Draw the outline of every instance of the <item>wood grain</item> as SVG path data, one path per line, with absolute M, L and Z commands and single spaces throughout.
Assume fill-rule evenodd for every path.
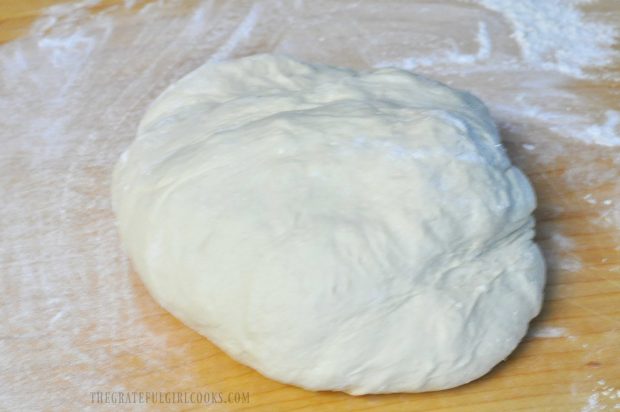
M 593 225 L 599 214 L 583 199 L 588 193 L 604 200 L 612 189 L 609 184 L 574 187 L 566 184 L 565 172 L 577 161 L 594 162 L 601 172 L 618 167 L 619 150 L 577 144 L 562 158 L 545 166 L 532 161 L 508 129 L 501 131 L 513 160 L 524 169 L 534 184 L 540 204 L 536 214 L 538 225 L 538 240 L 549 260 L 566 252 L 556 248 L 550 237 L 553 229 L 558 228 L 575 243 L 571 253 L 582 265 L 572 272 L 553 265 L 549 271 L 544 309 L 532 327 L 552 326 L 566 331 L 561 336 L 545 338 L 528 337 L 509 358 L 481 379 L 455 389 L 430 393 L 354 397 L 341 393 L 315 393 L 275 382 L 234 361 L 203 337 L 192 331 L 155 304 L 135 273 L 130 274 L 131 288 L 136 297 L 144 327 L 166 339 L 167 344 L 182 349 L 164 357 L 165 361 L 156 367 L 149 366 L 151 357 L 164 350 L 153 342 L 132 342 L 132 347 L 139 346 L 141 350 L 115 351 L 105 365 L 92 365 L 112 372 L 120 385 L 133 391 L 194 391 L 198 392 L 249 393 L 249 403 L 219 403 L 203 407 L 188 404 L 156 405 L 155 409 L 233 411 L 395 411 L 579 411 L 587 406 L 587 398 L 602 391 L 603 385 L 620 391 L 620 232 L 618 227 Z M 0 4 L 0 42 L 4 43 L 28 35 L 29 28 L 42 9 L 59 2 L 55 0 L 2 0 Z M 63 378 L 54 378 L 54 389 L 68 400 L 60 409 L 74 410 L 81 407 L 108 406 L 92 404 L 89 393 L 75 393 Z M 616 84 L 576 82 L 574 88 L 596 94 L 596 88 L 606 89 Z M 611 411 L 620 401 L 601 396 L 597 405 Z M 73 363 L 54 367 L 57 376 L 69 375 L 75 372 Z M 3 295 L 4 305 L 18 304 L 18 298 L 9 291 Z M 102 347 L 121 347 L 128 343 L 111 340 L 96 343 Z M 104 8 L 123 2 L 116 0 L 105 0 L 95 7 Z M 93 381 L 91 390 L 114 391 L 115 387 L 100 387 Z M 50 374 L 50 370 L 42 369 L 33 375 L 42 379 Z M 1 370 L 0 382 L 15 373 L 10 370 Z M 32 351 L 48 352 L 44 344 L 33 346 Z M 619 108 L 619 102 L 609 99 L 608 106 Z M 605 69 L 618 74 L 620 66 Z M 11 358 L 13 353 L 4 351 L 1 356 Z M 88 327 L 77 333 L 88 334 Z M 69 295 L 64 299 L 74 299 L 78 297 Z

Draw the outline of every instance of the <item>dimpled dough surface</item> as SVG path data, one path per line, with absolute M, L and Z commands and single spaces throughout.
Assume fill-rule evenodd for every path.
M 530 319 L 540 311 L 545 265 L 533 238 L 535 197 L 527 178 L 507 159 L 495 126 L 483 104 L 471 95 L 405 71 L 390 69 L 357 72 L 343 68 L 306 64 L 282 56 L 260 55 L 227 62 L 205 64 L 168 88 L 152 105 L 140 124 L 137 137 L 116 166 L 113 178 L 113 202 L 124 247 L 151 294 L 163 307 L 239 361 L 276 380 L 314 390 L 337 390 L 355 394 L 428 391 L 455 387 L 482 376 L 511 353 L 526 332 Z

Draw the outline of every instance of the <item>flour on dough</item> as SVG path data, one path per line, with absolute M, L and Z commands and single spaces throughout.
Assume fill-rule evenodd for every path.
M 545 264 L 533 239 L 535 196 L 527 178 L 508 160 L 487 109 L 472 95 L 399 69 L 358 71 L 299 62 L 282 56 L 258 55 L 237 60 L 204 65 L 168 88 L 152 105 L 141 122 L 137 137 L 118 163 L 113 176 L 113 202 L 124 247 L 152 296 L 167 310 L 241 362 L 274 379 L 313 390 L 343 391 L 354 394 L 431 391 L 453 387 L 480 377 L 513 351 L 541 306 Z

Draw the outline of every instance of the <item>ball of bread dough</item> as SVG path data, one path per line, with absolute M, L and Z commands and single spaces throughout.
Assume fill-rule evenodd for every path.
M 300 62 L 282 56 L 260 55 L 200 67 L 168 88 L 152 105 L 140 124 L 136 138 L 116 166 L 113 178 L 113 201 L 123 245 L 152 296 L 177 318 L 209 339 L 235 359 L 276 380 L 314 390 L 334 390 L 356 394 L 431 391 L 457 386 L 482 376 L 511 353 L 526 332 L 530 319 L 540 311 L 544 278 L 544 262 L 533 239 L 535 196 L 526 176 L 509 162 L 487 109 L 477 98 L 432 80 L 397 69 L 359 71 Z

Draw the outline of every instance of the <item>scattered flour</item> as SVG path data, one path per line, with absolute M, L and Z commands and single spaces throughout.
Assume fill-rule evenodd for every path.
M 259 13 L 259 4 L 254 4 L 243 20 L 223 45 L 216 50 L 207 60 L 215 62 L 224 60 L 230 56 L 232 52 L 236 49 L 240 42 L 248 38 L 251 34 L 252 30 L 256 24 Z
M 620 146 L 620 116 L 617 108 L 605 107 L 603 102 L 588 101 L 565 86 L 574 79 L 589 81 L 600 79 L 595 69 L 618 61 L 619 52 L 615 46 L 618 30 L 611 22 L 594 21 L 580 10 L 580 6 L 592 2 L 587 0 L 470 0 L 494 13 L 488 14 L 482 12 L 477 23 L 478 31 L 474 38 L 478 51 L 474 53 L 464 53 L 458 37 L 438 43 L 432 52 L 412 50 L 411 57 L 384 60 L 374 63 L 374 67 L 397 66 L 440 76 L 445 73 L 447 81 L 456 74 L 466 78 L 463 87 L 473 90 L 491 104 L 497 117 L 521 118 L 525 122 L 536 122 L 560 136 L 568 137 L 584 143 L 606 146 Z M 497 93 L 496 87 L 506 87 L 515 80 L 520 83 L 512 99 L 506 99 L 504 94 Z M 620 82 L 620 73 L 605 73 L 608 82 Z M 487 75 L 485 84 L 479 86 L 475 83 L 482 72 Z M 607 101 L 617 101 L 618 97 L 609 89 Z M 512 52 L 513 42 L 517 45 L 520 56 L 516 58 Z M 511 29 L 507 32 L 499 26 L 507 22 Z M 592 105 L 592 112 L 584 110 L 584 103 Z M 599 119 L 599 113 L 605 113 L 605 119 Z M 461 30 L 472 30 L 465 26 Z M 488 85 L 496 88 L 488 90 Z
M 533 338 L 559 338 L 568 336 L 568 331 L 564 328 L 559 327 L 543 326 L 533 326 L 528 333 L 528 337 Z
M 588 203 L 594 205 L 598 203 L 598 202 L 591 193 L 589 193 L 582 197 Z
M 609 385 L 605 379 L 600 379 L 596 382 L 597 386 L 591 391 L 594 392 L 587 397 L 586 404 L 581 408 L 581 412 L 590 412 L 606 410 L 608 406 L 613 406 L 614 409 L 620 409 L 620 403 L 615 401 L 620 398 L 620 390 L 617 390 L 614 386 Z
M 434 67 L 439 61 L 443 64 L 469 65 L 486 60 L 490 57 L 492 48 L 492 42 L 485 22 L 480 21 L 478 24 L 478 29 L 476 37 L 477 51 L 471 54 L 463 53 L 458 46 L 453 44 L 450 49 L 428 55 L 402 59 L 399 61 L 386 61 L 375 64 L 374 67 L 398 67 L 409 70 L 414 70 L 425 67 Z
M 530 151 L 531 151 L 535 150 L 536 146 L 532 144 L 522 144 L 522 147 L 527 150 Z
M 570 238 L 563 235 L 557 231 L 552 232 L 544 250 L 547 264 L 551 270 L 559 270 L 565 272 L 578 272 L 584 267 L 578 256 L 574 253 L 575 245 L 574 241 Z
M 601 124 L 594 124 L 586 128 L 584 134 L 584 140 L 593 143 L 605 146 L 615 146 L 620 145 L 620 112 L 613 110 L 607 110 L 605 113 L 605 121 Z
M 589 21 L 575 6 L 589 1 L 585 0 L 475 0 L 480 4 L 503 15 L 510 23 L 514 30 L 511 36 L 519 45 L 525 62 L 535 68 L 560 72 L 577 77 L 584 77 L 583 67 L 591 66 L 603 66 L 611 63 L 616 54 L 612 47 L 615 42 L 616 31 L 613 25 Z
M 599 395 L 598 393 L 594 393 L 589 396 L 587 400 L 587 404 L 581 409 L 581 412 L 591 412 L 603 410 L 606 409 L 604 405 L 599 404 Z

